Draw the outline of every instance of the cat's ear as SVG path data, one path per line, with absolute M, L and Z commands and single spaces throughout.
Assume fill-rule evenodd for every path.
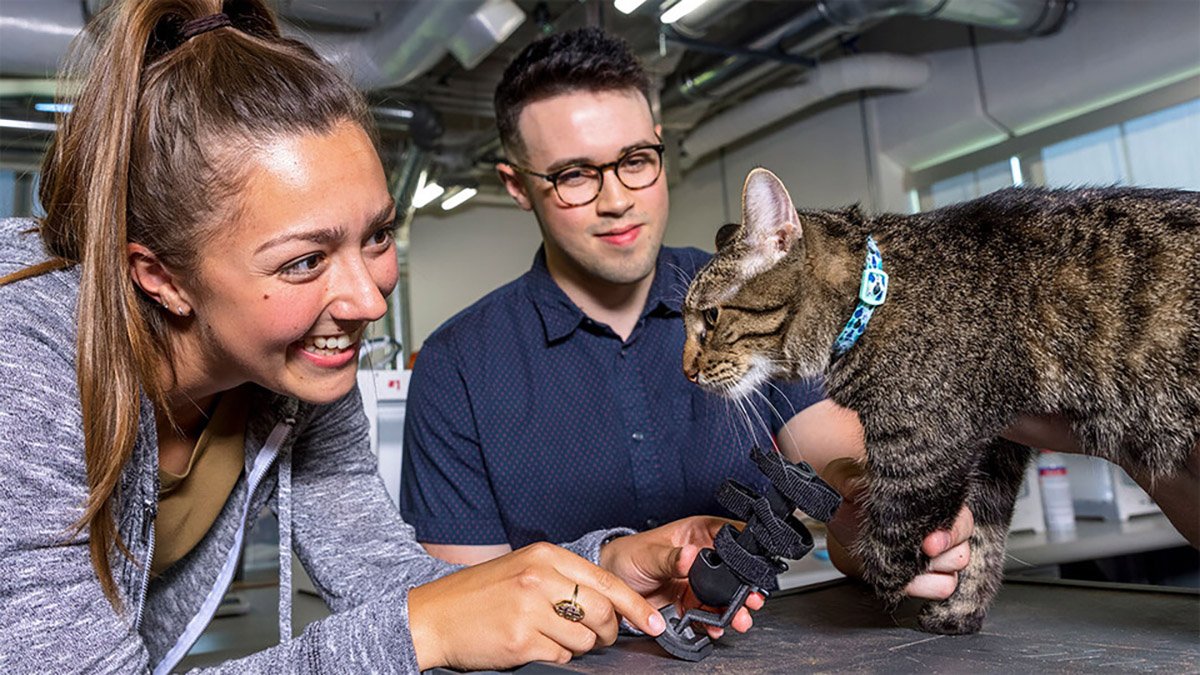
M 771 171 L 761 168 L 756 168 L 750 172 L 745 182 L 743 192 L 743 210 L 742 237 L 751 254 L 744 260 L 744 271 L 749 276 L 770 268 L 786 255 L 801 236 L 799 218 L 790 196 L 781 181 Z

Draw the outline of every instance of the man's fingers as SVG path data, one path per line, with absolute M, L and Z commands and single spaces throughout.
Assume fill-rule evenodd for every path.
M 828 462 L 821 474 L 821 478 L 843 496 L 849 498 L 861 492 L 865 485 L 864 481 L 865 465 L 861 460 L 843 457 Z
M 682 578 L 687 577 L 691 567 L 700 553 L 700 547 L 692 544 L 688 544 L 683 546 L 676 548 L 671 555 L 673 560 L 672 575 L 677 578 Z
M 747 609 L 743 608 L 738 610 L 730 624 L 732 628 L 738 632 L 744 633 L 752 627 L 753 621 L 751 614 Z
M 954 547 L 969 541 L 974 529 L 973 513 L 964 505 L 957 516 L 949 531 L 941 530 L 933 532 L 926 536 L 922 543 L 922 551 L 932 559 Z
M 964 505 L 961 509 L 950 531 L 951 539 L 950 545 L 954 546 L 968 541 L 973 533 L 974 529 L 974 521 L 972 512 Z
M 950 573 L 962 571 L 968 565 L 970 558 L 970 548 L 968 542 L 962 542 L 949 550 L 931 559 L 929 567 L 929 572 Z
M 745 606 L 751 610 L 757 611 L 763 607 L 765 603 L 764 597 L 758 593 L 751 593 L 746 599 Z
M 949 597 L 954 591 L 957 585 L 957 574 L 927 573 L 918 576 L 911 581 L 905 590 L 906 595 L 915 598 L 933 600 L 943 600 Z

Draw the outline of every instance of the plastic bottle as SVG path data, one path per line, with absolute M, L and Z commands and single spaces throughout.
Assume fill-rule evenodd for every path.
M 1075 526 L 1075 515 L 1070 485 L 1064 460 L 1058 453 L 1042 450 L 1037 458 L 1039 482 L 1046 524 L 1049 530 L 1059 532 L 1073 530 Z

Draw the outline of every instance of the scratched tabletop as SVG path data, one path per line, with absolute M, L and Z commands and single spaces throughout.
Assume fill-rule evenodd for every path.
M 1036 672 L 1200 672 L 1200 591 L 1151 587 L 1055 581 L 1006 581 L 979 634 L 967 636 L 935 636 L 915 630 L 918 605 L 915 601 L 888 615 L 863 586 L 843 580 L 774 595 L 755 616 L 755 626 L 747 635 L 727 634 L 704 662 L 688 663 L 670 658 L 649 639 L 622 638 L 612 647 L 577 658 L 565 666 L 529 664 L 515 673 L 609 673 L 724 672 L 739 673 L 862 672 L 1017 673 Z

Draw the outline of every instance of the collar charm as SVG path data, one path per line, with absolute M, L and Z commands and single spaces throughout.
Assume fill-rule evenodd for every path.
M 858 297 L 858 302 L 852 315 L 835 341 L 833 351 L 835 358 L 847 352 L 865 331 L 874 310 L 886 301 L 889 277 L 882 267 L 882 257 L 877 244 L 872 236 L 868 236 L 866 258 L 862 275 Z

